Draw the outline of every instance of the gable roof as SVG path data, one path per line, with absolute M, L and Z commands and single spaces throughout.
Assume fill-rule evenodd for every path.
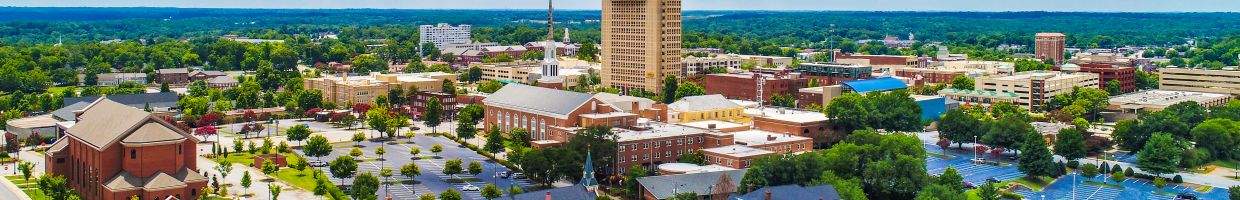
M 140 144 L 155 143 L 173 141 L 177 141 L 186 139 L 185 137 L 166 127 L 158 123 L 146 123 L 123 139 L 121 141 L 122 143 L 127 145 L 134 144 Z
M 515 195 L 510 199 L 515 200 L 546 200 L 549 194 L 552 200 L 566 200 L 595 199 L 596 197 L 595 193 L 586 189 L 585 187 L 579 184 L 575 184 L 571 186 L 535 191 Z
M 190 73 L 191 76 L 200 76 L 198 75 L 205 76 L 222 76 L 226 75 L 224 72 L 220 71 L 205 71 L 199 70 L 201 71 L 195 71 Z
M 567 91 L 531 86 L 520 84 L 507 84 L 499 90 L 487 96 L 483 101 L 486 105 L 505 107 L 531 113 L 551 116 L 559 118 L 566 118 L 573 111 L 590 101 L 594 97 L 589 94 Z
M 132 141 L 164 140 L 171 137 L 167 134 L 174 133 L 185 139 L 197 140 L 184 131 L 177 129 L 173 125 L 153 117 L 150 113 L 112 101 L 108 98 L 102 98 L 88 106 L 81 116 L 81 120 L 72 127 L 65 131 L 67 135 L 93 147 L 97 150 L 101 150 L 137 132 L 137 136 Z
M 857 93 L 863 93 L 879 91 L 887 91 L 899 89 L 904 89 L 908 86 L 902 81 L 896 78 L 888 76 L 890 77 L 885 77 L 862 80 L 846 81 L 842 84 L 848 88 Z
M 170 189 L 183 188 L 187 186 L 185 183 L 163 172 L 158 172 L 153 176 L 149 178 L 143 188 L 148 191 Z
M 685 97 L 668 105 L 668 109 L 681 112 L 702 111 L 715 110 L 733 108 L 740 108 L 741 106 L 730 100 L 720 94 L 715 94 L 713 95 L 702 95 Z
M 639 109 L 653 107 L 651 106 L 657 102 L 653 100 L 645 98 L 629 96 L 625 96 L 616 94 L 602 92 L 594 95 L 595 98 L 606 103 L 616 107 L 625 112 L 635 113 L 634 112 L 635 109 Z M 631 104 L 635 102 L 638 103 L 638 108 L 633 108 Z
M 811 200 L 815 199 L 822 200 L 839 200 L 841 197 L 832 185 L 823 185 L 804 187 L 794 184 L 769 187 L 765 187 L 742 195 L 734 195 L 728 198 L 730 200 L 751 200 L 764 199 L 767 192 L 771 192 L 771 196 L 770 200 Z
M 226 76 L 216 76 L 205 81 L 209 84 L 227 84 L 238 83 L 238 81 L 234 78 Z
M 80 111 L 92 103 L 90 102 L 82 101 L 70 104 L 66 104 L 67 106 L 61 108 L 51 112 L 52 115 L 59 120 L 64 121 L 76 121 L 76 117 L 75 112 Z
M 105 187 L 113 191 L 125 191 L 138 189 L 144 184 L 144 180 L 141 179 L 133 175 L 126 171 L 122 171 L 104 184 Z
M 642 177 L 637 179 L 642 187 L 657 199 L 666 199 L 671 197 L 678 193 L 683 193 L 692 192 L 701 195 L 711 194 L 714 185 L 718 183 L 721 177 L 725 176 L 733 182 L 741 180 L 747 169 L 723 171 L 671 175 Z

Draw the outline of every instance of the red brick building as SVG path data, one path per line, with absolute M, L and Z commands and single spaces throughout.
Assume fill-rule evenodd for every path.
M 1099 82 L 1098 86 L 1101 88 L 1106 89 L 1109 81 L 1113 80 L 1118 81 L 1122 92 L 1127 93 L 1136 91 L 1135 69 L 1136 68 L 1103 63 L 1083 63 L 1079 64 L 1079 72 L 1093 73 L 1099 75 Z
M 453 94 L 438 92 L 419 91 L 410 98 L 410 105 L 413 111 L 420 117 L 426 110 L 426 104 L 432 99 L 438 99 L 443 110 L 440 116 L 444 119 L 454 119 L 457 112 L 458 98 Z
M 949 84 L 955 77 L 965 75 L 965 72 L 960 70 L 950 70 L 927 68 L 901 68 L 893 70 L 895 75 L 901 77 L 906 77 L 911 79 L 914 85 L 921 86 L 927 84 Z
M 843 135 L 837 135 L 830 127 L 825 114 L 807 111 L 768 108 L 760 111 L 764 113 L 754 116 L 754 128 L 757 129 L 772 132 L 793 135 L 812 139 L 814 145 L 821 146 L 826 146 L 842 139 Z
M 189 81 L 189 72 L 187 68 L 172 68 L 168 69 L 161 69 L 157 70 L 157 82 L 162 84 L 177 85 L 187 84 Z
M 845 81 L 868 79 L 872 77 L 873 72 L 873 68 L 868 66 L 840 64 L 824 63 L 802 63 L 795 71 L 810 79 L 815 79 L 821 85 L 833 85 L 841 83 Z
M 808 79 L 797 73 L 779 72 L 774 74 L 754 73 L 728 74 L 710 74 L 704 76 L 703 86 L 707 94 L 721 94 L 729 99 L 735 99 L 751 101 L 757 101 L 757 81 L 760 76 L 766 79 L 764 86 L 763 95 L 764 101 L 769 103 L 771 98 L 776 95 L 796 95 L 797 91 L 807 85 Z
M 774 152 L 758 148 L 751 147 L 743 145 L 730 145 L 720 147 L 705 149 L 702 150 L 708 164 L 723 166 L 738 169 L 748 168 L 753 160 L 763 156 L 773 155 Z
M 615 169 L 618 173 L 623 173 L 630 167 L 635 165 L 647 167 L 651 169 L 660 164 L 677 162 L 680 155 L 704 149 L 733 144 L 733 138 L 731 133 L 725 133 L 681 125 L 653 122 L 626 129 L 620 129 L 616 130 L 618 148 Z
M 483 123 L 489 129 L 493 127 L 498 128 L 505 132 L 518 128 L 528 130 L 533 141 L 537 147 L 556 145 L 567 141 L 571 133 L 590 125 L 611 125 L 615 127 L 623 127 L 635 125 L 638 117 L 634 114 L 621 112 L 618 108 L 597 99 L 590 94 L 536 87 L 516 83 L 507 85 L 484 99 L 485 115 Z
M 1064 61 L 1064 57 L 1066 40 L 1066 36 L 1061 33 L 1037 33 L 1035 36 L 1035 58 L 1045 60 L 1052 60 L 1056 63 L 1061 63 Z
M 738 169 L 747 168 L 750 164 L 752 160 L 762 156 L 771 155 L 778 155 L 794 153 L 808 152 L 812 150 L 813 142 L 811 138 L 759 130 L 747 130 L 747 131 L 732 132 L 736 145 L 732 145 L 712 148 L 702 150 L 706 158 L 708 164 L 724 166 Z
M 142 199 L 165 199 L 169 197 L 180 199 L 196 199 L 207 183 L 207 178 L 199 174 L 196 168 L 196 145 L 198 140 L 185 131 L 142 110 L 101 98 L 85 108 L 79 116 L 78 123 L 66 130 L 66 134 L 50 147 L 45 157 L 47 173 L 65 176 L 71 187 L 87 200 L 121 200 L 136 196 Z

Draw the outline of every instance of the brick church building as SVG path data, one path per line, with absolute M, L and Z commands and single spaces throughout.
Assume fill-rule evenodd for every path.
M 143 110 L 111 101 L 106 98 L 101 98 L 77 113 L 78 122 L 66 130 L 63 136 L 50 147 L 45 158 L 47 172 L 65 177 L 71 187 L 87 200 L 121 200 L 136 196 L 142 199 L 195 199 L 207 184 L 207 178 L 199 174 L 196 168 L 196 146 L 199 141 L 189 133 Z

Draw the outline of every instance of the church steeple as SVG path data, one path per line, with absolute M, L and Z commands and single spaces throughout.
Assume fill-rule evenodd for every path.
M 547 23 L 547 35 L 543 45 L 544 55 L 541 72 L 543 77 L 553 77 L 558 76 L 559 69 L 556 54 L 557 47 L 554 38 L 554 21 L 552 0 L 548 0 Z
M 587 155 L 584 163 L 583 170 L 583 174 L 582 178 L 579 183 L 587 188 L 587 190 L 592 190 L 592 191 L 596 189 L 598 184 L 595 178 L 595 174 L 593 170 L 592 157 L 591 152 L 587 151 Z

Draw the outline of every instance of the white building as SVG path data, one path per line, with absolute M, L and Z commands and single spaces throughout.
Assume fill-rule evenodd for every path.
M 1089 73 L 1064 73 L 1052 71 L 1027 71 L 1005 76 L 988 76 L 977 79 L 974 86 L 977 90 L 998 92 L 1005 93 L 1009 92 L 1017 94 L 1018 98 L 1012 103 L 1034 111 L 1039 110 L 1055 96 L 1063 94 L 1071 93 L 1074 87 L 1091 88 L 1098 88 L 1099 78 L 1097 74 Z
M 724 55 L 718 55 L 720 56 L 708 57 L 697 57 L 691 56 L 687 57 L 682 60 L 684 68 L 683 69 L 685 74 L 689 75 L 700 74 L 714 67 L 720 67 L 730 70 L 728 71 L 739 70 L 740 66 L 743 61 L 740 57 Z
M 419 26 L 420 44 L 432 43 L 439 49 L 443 49 L 454 44 L 467 44 L 471 43 L 472 29 L 472 25 L 466 25 L 452 26 L 445 23 L 441 23 L 434 26 L 430 25 L 423 25 Z

